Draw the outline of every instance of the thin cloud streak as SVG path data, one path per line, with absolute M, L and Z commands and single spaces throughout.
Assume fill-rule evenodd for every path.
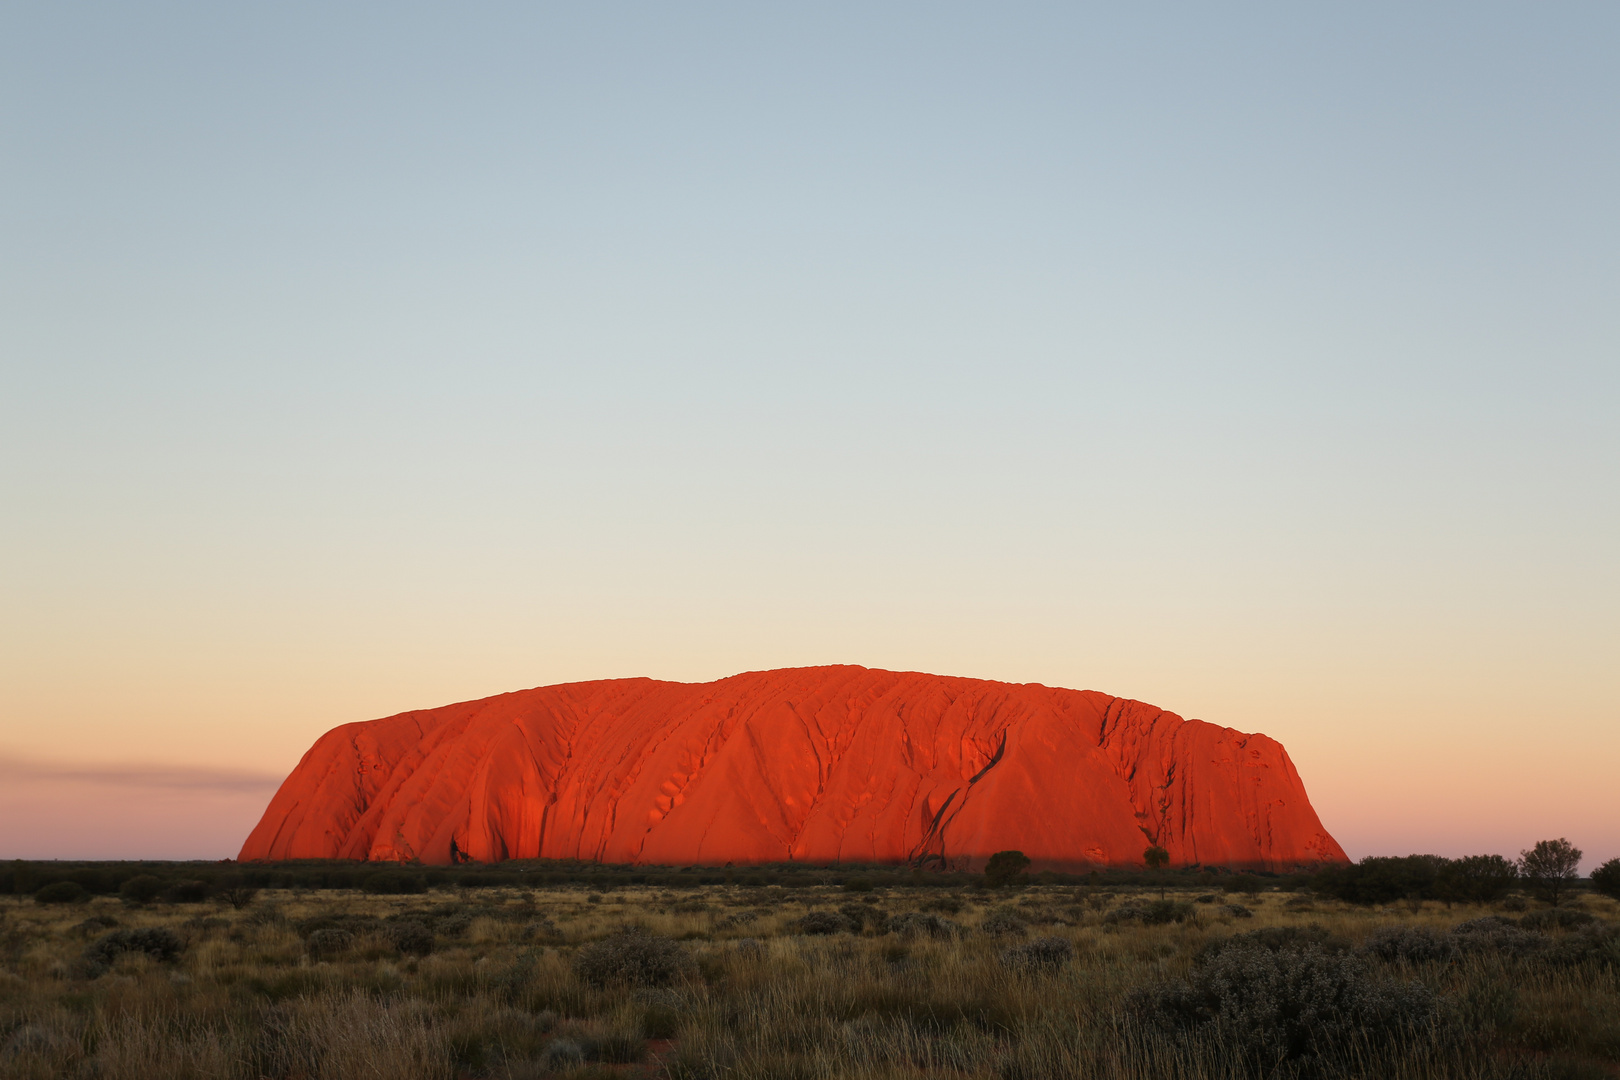
M 284 778 L 278 775 L 237 770 L 151 764 L 87 765 L 31 761 L 23 759 L 0 757 L 0 783 L 67 783 L 152 790 L 199 791 L 226 791 L 271 794 Z

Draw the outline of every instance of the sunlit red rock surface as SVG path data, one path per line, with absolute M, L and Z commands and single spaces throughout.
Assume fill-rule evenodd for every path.
M 840 666 L 746 673 L 704 685 L 627 679 L 550 686 L 340 727 L 320 738 L 281 787 L 239 855 L 247 859 L 340 858 L 450 863 L 458 855 L 482 861 L 539 857 L 659 864 L 786 862 L 919 862 L 977 869 L 996 850 L 1022 849 L 1040 870 L 1140 864 L 1149 841 L 1168 849 L 1172 863 L 1280 868 L 1347 858 L 1321 824 L 1282 745 L 1263 735 L 1247 735 L 1103 693 Z

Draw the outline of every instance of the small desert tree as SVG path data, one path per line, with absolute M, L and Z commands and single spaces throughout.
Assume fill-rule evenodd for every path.
M 1022 878 L 1031 860 L 1020 851 L 1008 850 L 995 853 L 987 861 L 984 871 L 986 883 L 994 888 L 1012 885 Z
M 1161 890 L 1161 900 L 1165 895 L 1165 882 L 1163 876 L 1159 872 L 1169 863 L 1169 856 L 1168 851 L 1156 844 L 1147 848 L 1143 854 L 1144 862 L 1156 876 Z
M 1594 888 L 1606 895 L 1616 899 L 1620 899 L 1620 858 L 1615 858 L 1607 861 L 1594 870 L 1590 876 Z
M 1536 892 L 1557 906 L 1569 884 L 1578 878 L 1578 865 L 1583 855 L 1580 849 L 1576 848 L 1565 838 L 1538 841 L 1533 849 L 1522 851 L 1519 863 L 1520 874 Z

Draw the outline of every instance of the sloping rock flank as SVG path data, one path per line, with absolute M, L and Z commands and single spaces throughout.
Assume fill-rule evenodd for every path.
M 245 860 L 336 858 L 450 863 L 457 859 L 566 858 L 649 864 L 905 862 L 976 870 L 996 850 L 1021 849 L 1040 870 L 1139 865 L 1149 842 L 1166 848 L 1173 864 L 1277 869 L 1347 859 L 1317 818 L 1284 747 L 1264 735 L 1249 735 L 1096 692 L 840 666 L 747 673 L 703 685 L 627 679 L 550 686 L 335 728 L 316 742 L 281 787 L 239 854 Z

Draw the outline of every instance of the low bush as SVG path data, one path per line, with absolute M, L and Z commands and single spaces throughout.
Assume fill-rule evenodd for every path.
M 926 912 L 908 912 L 890 919 L 888 928 L 891 932 L 903 937 L 925 937 L 939 939 L 948 939 L 959 935 L 960 927 L 952 921 Z
M 1386 926 L 1373 931 L 1368 937 L 1360 950 L 1361 954 L 1387 962 L 1402 962 L 1416 964 L 1448 962 L 1456 956 L 1458 949 L 1454 940 L 1423 927 L 1405 926 Z
M 82 903 L 88 900 L 89 894 L 80 884 L 70 881 L 59 881 L 41 887 L 32 896 L 36 903 L 49 905 Z
M 1008 968 L 1028 973 L 1052 972 L 1059 969 L 1073 960 L 1074 950 L 1070 941 L 1057 937 L 1043 937 L 1002 951 L 999 958 L 1001 963 Z
M 1550 943 L 1544 954 L 1546 962 L 1554 966 L 1567 967 L 1586 965 L 1607 969 L 1620 969 L 1620 930 L 1608 925 L 1592 924 L 1563 935 Z
M 844 905 L 839 910 L 839 914 L 849 921 L 854 931 L 861 932 L 869 928 L 879 932 L 887 932 L 888 915 L 868 902 Z
M 401 953 L 420 956 L 427 956 L 433 951 L 434 939 L 432 931 L 422 922 L 414 919 L 402 919 L 387 925 L 386 934 L 391 945 Z
M 1199 953 L 1199 962 L 1205 962 L 1227 949 L 1258 948 L 1273 952 L 1292 951 L 1314 948 L 1328 955 L 1337 955 L 1348 951 L 1350 944 L 1319 925 L 1311 924 L 1304 926 L 1279 926 L 1267 927 L 1208 942 Z
M 1001 907 L 988 913 L 981 922 L 979 928 L 982 932 L 994 936 L 1023 936 L 1027 930 L 1027 923 L 1018 913 Z
M 116 918 L 103 914 L 93 915 L 71 928 L 74 933 L 84 936 L 91 936 L 119 926 L 119 922 Z
M 1241 904 L 1225 904 L 1219 909 L 1226 915 L 1237 918 L 1253 918 L 1253 913 L 1251 909 Z
M 126 880 L 119 886 L 119 896 L 127 904 L 134 906 L 144 905 L 153 901 L 162 893 L 166 886 L 165 882 L 157 876 L 149 874 L 140 874 Z
M 320 959 L 333 957 L 346 952 L 354 945 L 355 936 L 350 931 L 334 927 L 314 930 L 307 939 L 307 946 L 311 956 Z
M 577 976 L 589 985 L 600 987 L 622 985 L 635 987 L 666 986 L 680 978 L 691 966 L 691 959 L 684 948 L 673 939 L 634 928 L 629 928 L 581 947 L 574 956 L 573 968 Z
M 142 953 L 161 962 L 171 962 L 178 958 L 185 947 L 179 937 L 170 930 L 162 928 L 127 928 L 110 931 L 85 948 L 82 959 L 96 973 L 103 971 L 124 953 Z
M 185 904 L 202 902 L 208 899 L 211 890 L 208 882 L 190 880 L 173 883 L 164 890 L 161 896 L 162 900 L 168 903 Z
M 1511 959 L 1530 957 L 1544 952 L 1552 943 L 1545 934 L 1523 930 L 1514 920 L 1499 916 L 1487 916 L 1461 923 L 1453 927 L 1450 933 L 1457 948 L 1462 952 L 1470 954 L 1492 954 Z
M 1566 908 L 1553 908 L 1530 913 L 1519 919 L 1519 926 L 1526 930 L 1544 931 L 1554 929 L 1571 929 L 1591 925 L 1597 920 L 1587 912 Z
M 1165 899 L 1143 903 L 1129 902 L 1114 909 L 1104 916 L 1103 923 L 1112 925 L 1128 922 L 1139 922 L 1145 925 L 1161 925 L 1184 922 L 1193 917 L 1194 909 L 1191 904 Z
M 1590 876 L 1591 883 L 1595 890 L 1611 898 L 1620 899 L 1620 858 L 1614 858 L 1605 862 L 1595 869 Z
M 1126 1007 L 1137 1022 L 1175 1040 L 1207 1040 L 1220 1046 L 1253 1075 L 1299 1075 L 1364 1061 L 1369 1056 L 1415 1038 L 1436 1022 L 1440 1005 L 1434 993 L 1419 982 L 1400 983 L 1376 978 L 1357 956 L 1328 954 L 1315 944 L 1272 949 L 1252 938 L 1221 949 L 1195 968 L 1188 980 L 1137 992 Z
M 958 914 L 964 906 L 962 900 L 955 896 L 945 895 L 932 898 L 919 905 L 919 909 L 926 912 L 936 912 L 948 915 Z
M 826 935 L 852 931 L 858 929 L 858 925 L 852 924 L 851 920 L 840 913 L 827 911 L 811 911 L 794 922 L 795 928 L 801 933 L 811 935 Z
M 257 886 L 252 884 L 240 873 L 224 877 L 216 884 L 215 894 L 235 910 L 241 910 L 251 905 L 257 897 L 260 890 Z

